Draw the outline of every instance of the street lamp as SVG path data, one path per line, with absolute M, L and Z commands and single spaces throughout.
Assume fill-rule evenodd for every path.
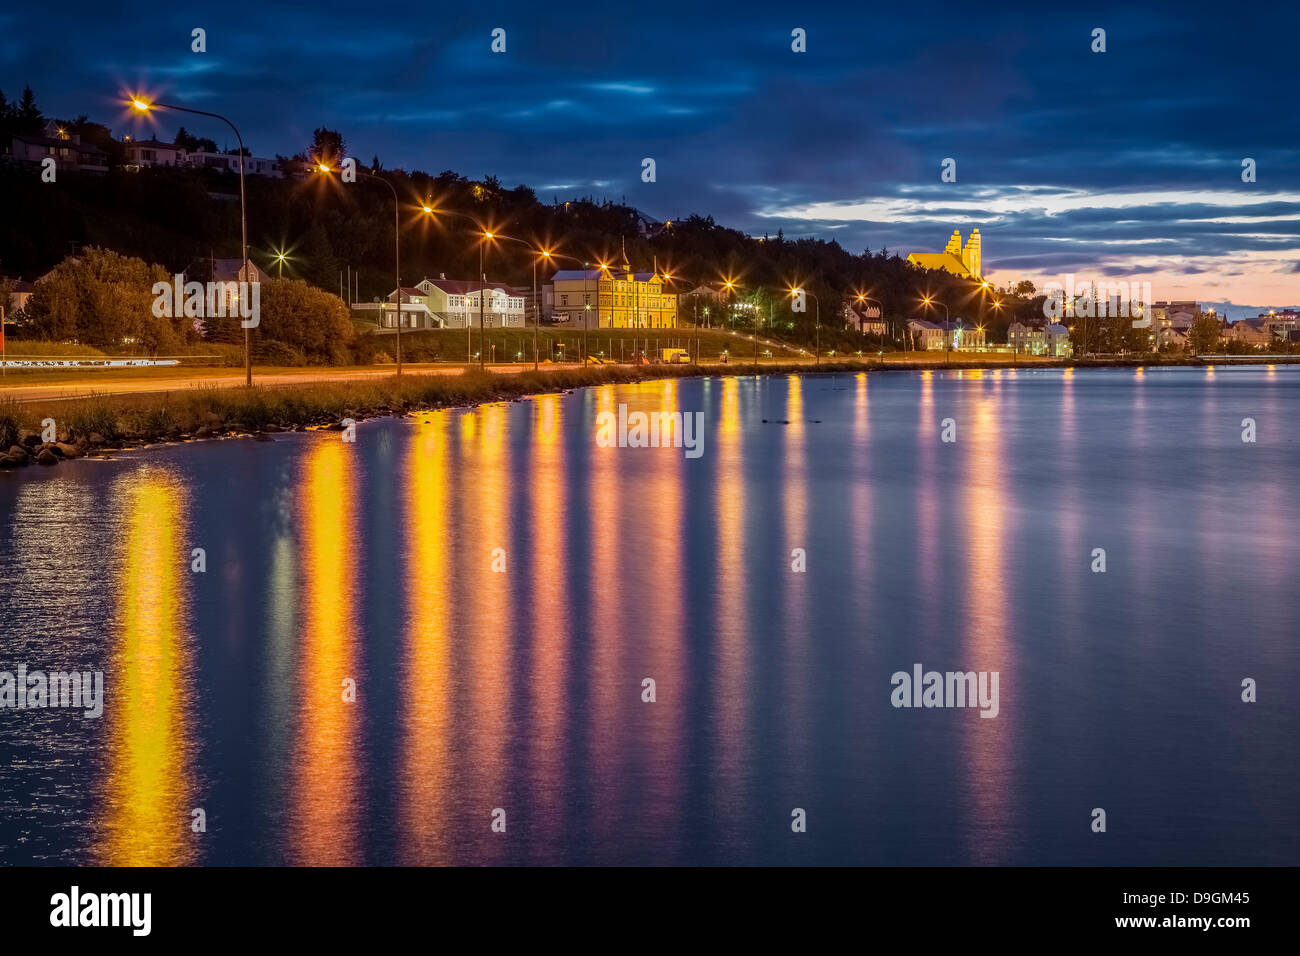
M 820 308 L 819 299 L 814 293 L 808 292 L 802 288 L 793 288 L 789 290 L 792 297 L 801 294 L 813 295 L 816 307 L 815 332 L 815 364 L 819 366 L 820 360 L 820 348 L 819 344 L 820 322 Z
M 534 360 L 535 371 L 537 371 L 539 351 L 538 338 L 538 328 L 540 316 L 540 307 L 537 300 L 536 281 L 536 272 L 537 258 L 533 262 L 535 315 L 534 332 Z M 538 250 L 540 257 L 548 261 L 558 258 L 570 260 L 577 263 L 584 262 L 576 257 L 564 255 L 545 249 Z
M 155 109 L 163 109 L 182 112 L 214 118 L 225 122 L 235 133 L 239 147 L 240 204 L 241 220 L 241 271 L 247 272 L 249 264 L 247 242 L 247 228 L 244 177 L 244 146 L 239 131 L 229 119 L 220 114 L 185 107 L 155 102 L 151 103 L 133 96 L 130 102 L 131 107 L 143 114 Z M 241 321 L 243 327 L 246 374 L 246 385 L 252 386 L 250 335 L 250 327 Z M 252 282 L 252 276 L 248 273 L 248 281 Z
M 277 278 L 282 280 L 282 275 L 283 265 L 287 258 L 287 254 L 282 250 L 278 250 L 275 256 L 275 260 L 278 266 L 278 273 Z
M 927 295 L 922 300 L 927 307 L 931 307 L 937 305 L 943 308 L 945 312 L 944 341 L 945 355 L 945 366 L 949 361 L 948 355 L 949 347 L 949 324 L 950 320 L 948 307 L 943 302 L 937 302 Z
M 399 378 L 402 372 L 401 333 L 402 322 L 401 311 L 400 258 L 400 200 L 394 185 L 387 179 L 358 166 L 358 170 L 364 175 L 386 185 L 391 191 L 394 201 L 395 282 L 396 373 Z M 317 169 L 328 176 L 333 170 L 324 163 L 318 163 Z

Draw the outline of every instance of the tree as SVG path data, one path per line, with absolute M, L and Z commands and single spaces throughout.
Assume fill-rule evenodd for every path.
M 13 122 L 13 131 L 20 135 L 37 135 L 41 133 L 44 123 L 44 118 L 35 103 L 33 91 L 30 86 L 26 86 L 19 101 L 12 110 Z
M 1219 343 L 1220 333 L 1220 327 L 1217 319 L 1214 315 L 1206 313 L 1199 313 L 1193 323 L 1188 336 L 1189 348 L 1195 354 L 1206 354 L 1216 351 Z
M 355 333 L 349 310 L 338 296 L 324 291 L 298 279 L 274 279 L 262 284 L 259 337 L 265 341 L 280 342 L 299 352 L 315 364 L 346 364 L 350 358 L 349 346 Z
M 103 347 L 153 353 L 172 351 L 195 335 L 192 320 L 182 317 L 155 317 L 153 284 L 172 281 L 164 268 L 136 258 L 124 257 L 110 250 L 90 246 L 75 257 L 65 258 L 49 275 L 36 284 L 26 310 L 30 323 L 38 336 L 55 341 L 69 341 Z
M 312 162 L 324 164 L 333 168 L 337 168 L 347 156 L 345 139 L 340 132 L 321 127 L 314 130 L 313 141 L 308 151 L 308 155 Z
M 184 148 L 191 152 L 199 151 L 213 153 L 217 152 L 217 147 L 215 141 L 209 138 L 199 137 L 189 133 L 183 126 L 178 129 L 174 139 L 175 144 Z

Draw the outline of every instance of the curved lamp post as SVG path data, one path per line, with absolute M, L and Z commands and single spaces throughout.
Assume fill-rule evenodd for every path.
M 922 300 L 923 304 L 928 308 L 937 305 L 943 308 L 945 312 L 944 342 L 945 356 L 945 366 L 949 361 L 948 353 L 949 349 L 949 330 L 950 316 L 948 308 L 945 303 L 939 302 L 926 295 Z
M 220 114 L 169 104 L 154 102 L 147 102 L 137 97 L 133 97 L 130 102 L 132 107 L 140 112 L 145 113 L 155 109 L 162 109 L 183 112 L 218 119 L 227 124 L 235 134 L 239 145 L 239 171 L 241 227 L 241 270 L 248 267 L 247 227 L 244 178 L 244 156 L 245 150 L 241 135 L 233 123 L 226 117 Z M 243 324 L 246 377 L 246 385 L 252 386 L 250 335 L 250 327 Z
M 401 310 L 400 261 L 400 199 L 394 186 L 390 181 L 371 172 L 358 164 L 357 168 L 363 175 L 382 183 L 390 189 L 394 200 L 395 282 L 396 375 L 400 377 L 402 370 L 401 339 L 401 327 L 402 323 Z M 316 168 L 327 176 L 334 171 L 324 163 L 319 163 Z
M 814 299 L 816 307 L 815 332 L 815 365 L 820 365 L 819 332 L 820 334 L 820 309 L 819 300 L 815 293 L 809 292 L 801 287 L 797 287 L 789 290 L 792 297 L 801 293 L 811 295 Z

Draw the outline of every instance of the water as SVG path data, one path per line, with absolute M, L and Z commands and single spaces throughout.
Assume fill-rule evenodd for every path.
M 1297 544 L 1300 369 L 1276 368 L 916 373 L 690 380 L 601 389 L 360 425 L 354 446 L 332 432 L 190 444 L 0 476 L 0 669 L 103 669 L 107 686 L 104 718 L 91 721 L 64 711 L 0 710 L 0 863 L 485 863 L 1294 864 L 1300 860 Z M 631 409 L 705 411 L 704 456 L 690 461 L 677 449 L 597 448 L 595 415 L 622 402 Z M 890 675 L 920 662 L 928 669 L 998 671 L 1000 710 L 892 708 Z M 1091 833 L 1092 808 L 1107 810 L 1107 833 Z M 1258 681 L 1258 703 L 1240 700 L 1245 677 Z M 1258 442 L 1241 442 L 1244 417 L 1256 419 Z M 793 809 L 806 810 L 807 833 L 791 832 Z M 1092 573 L 1093 548 L 1105 548 L 1107 572 Z M 957 442 L 939 440 L 944 418 L 955 420 Z M 791 571 L 794 548 L 805 549 L 807 573 Z M 191 571 L 193 548 L 206 550 L 206 572 Z M 194 809 L 205 811 L 207 833 L 191 832 Z M 491 831 L 494 809 L 505 810 L 506 833 Z M 642 702 L 644 678 L 655 680 L 656 702 Z M 356 703 L 344 703 L 344 680 L 356 681 Z

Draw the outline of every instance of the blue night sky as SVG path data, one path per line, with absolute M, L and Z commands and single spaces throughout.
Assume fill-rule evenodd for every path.
M 0 87 L 12 99 L 30 82 L 44 113 L 66 118 L 83 112 L 121 132 L 146 132 L 120 107 L 119 91 L 134 90 L 232 116 L 255 156 L 303 151 L 317 125 L 340 129 L 358 158 L 437 173 L 445 169 L 532 186 L 544 201 L 588 195 L 626 201 L 661 219 L 699 213 L 754 234 L 835 237 L 849 250 L 940 251 L 953 228 L 982 230 L 986 268 L 997 281 L 1078 276 L 1152 281 L 1155 296 L 1280 306 L 1300 302 L 1300 142 L 1297 138 L 1300 10 L 1294 3 L 1189 5 L 1071 4 L 1078 12 L 1036 4 L 655 4 L 573 5 L 529 3 L 391 4 L 107 4 L 70 0 L 0 12 Z M 156 133 L 166 140 L 179 125 L 228 145 L 224 126 L 162 116 Z M 207 29 L 207 54 L 189 51 L 193 27 Z M 657 160 L 657 183 L 640 182 L 642 158 Z M 1258 182 L 1241 182 L 1242 158 L 1258 161 Z M 940 163 L 957 160 L 957 183 L 940 183 Z M 1107 53 L 1089 50 L 1094 27 L 1106 28 Z M 506 29 L 507 53 L 491 53 L 491 31 Z M 807 53 L 791 52 L 793 28 L 807 30 Z

